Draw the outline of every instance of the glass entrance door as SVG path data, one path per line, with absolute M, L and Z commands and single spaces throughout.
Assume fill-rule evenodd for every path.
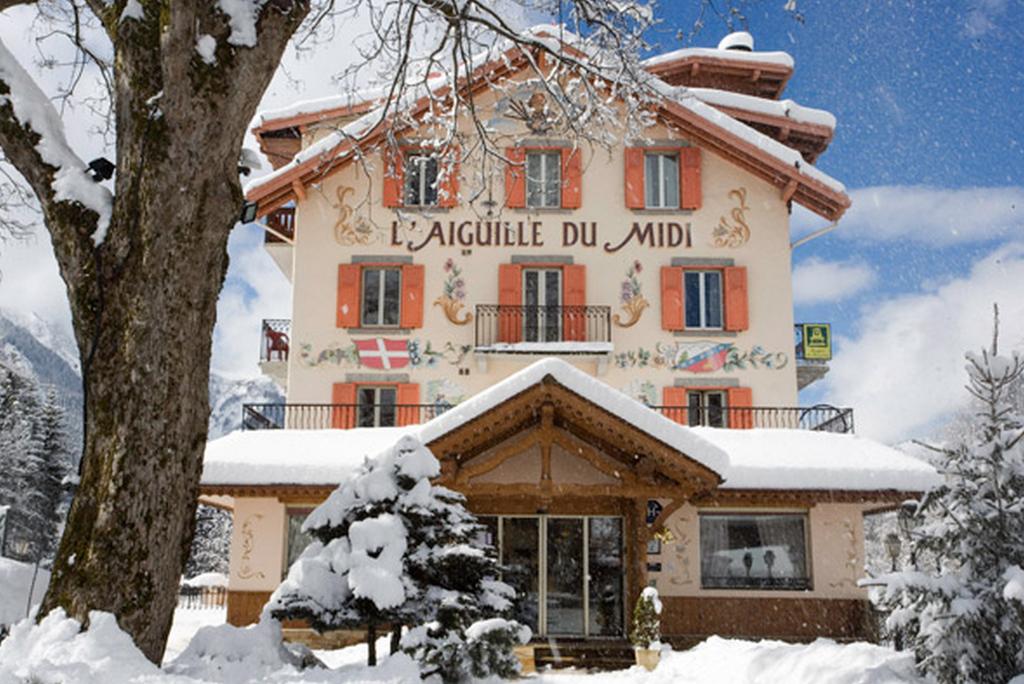
M 517 591 L 512 616 L 539 635 L 578 636 L 624 636 L 624 560 L 622 519 L 617 517 L 595 516 L 503 516 L 484 521 L 497 530 L 497 543 L 504 572 L 503 579 Z
M 561 341 L 562 271 L 557 269 L 524 269 L 523 274 L 523 283 L 524 323 L 523 340 L 527 342 L 552 342 Z

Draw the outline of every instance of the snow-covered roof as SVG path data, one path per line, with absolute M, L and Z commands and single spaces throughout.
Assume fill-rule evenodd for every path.
M 690 428 L 676 423 L 561 359 L 549 358 L 535 363 L 497 383 L 423 425 L 400 428 L 360 428 L 345 430 L 284 430 L 236 432 L 207 444 L 202 485 L 337 485 L 369 457 L 375 457 L 392 446 L 404 434 L 416 435 L 425 445 L 431 443 L 551 376 L 556 382 L 722 476 L 724 489 L 875 491 L 923 491 L 939 483 L 939 476 L 932 466 L 872 440 L 851 435 L 795 430 L 773 429 L 732 430 L 709 428 Z
M 702 428 L 689 429 L 728 454 L 729 466 L 722 474 L 725 481 L 720 487 L 727 489 L 802 489 L 876 491 L 883 490 L 924 491 L 940 483 L 940 476 L 931 465 L 878 442 L 851 434 L 841 434 L 804 430 L 776 429 L 737 429 Z
M 688 91 L 698 99 L 708 104 L 791 119 L 796 122 L 819 125 L 834 129 L 836 125 L 836 117 L 828 111 L 803 106 L 790 99 L 782 100 L 774 100 L 718 89 L 689 87 Z
M 768 64 L 793 69 L 795 60 L 787 53 L 782 51 L 772 51 L 764 52 L 729 49 L 689 47 L 663 53 L 644 60 L 641 64 L 648 68 L 689 58 L 706 58 L 746 62 L 757 64 Z

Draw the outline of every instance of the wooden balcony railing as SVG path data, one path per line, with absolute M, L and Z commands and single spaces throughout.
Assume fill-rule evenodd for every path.
M 824 405 L 809 407 L 711 407 L 655 406 L 651 407 L 670 419 L 685 425 L 733 428 L 799 429 L 837 433 L 852 433 L 854 429 L 853 409 Z
M 288 361 L 290 347 L 290 319 L 264 319 L 262 324 L 260 358 L 260 362 Z
M 268 214 L 265 219 L 266 225 L 270 230 L 265 231 L 265 243 L 276 243 L 285 244 L 286 242 L 282 237 L 293 240 L 295 235 L 295 211 L 294 207 L 282 207 Z
M 475 341 L 477 350 L 535 352 L 585 353 L 599 350 L 599 345 L 611 343 L 611 323 L 610 306 L 516 306 L 480 304 L 475 307 Z
M 451 405 L 439 404 L 304 404 L 298 403 L 276 404 L 248 404 L 243 404 L 242 427 L 247 430 L 280 429 L 346 429 L 360 427 L 393 427 L 424 423 L 450 409 Z

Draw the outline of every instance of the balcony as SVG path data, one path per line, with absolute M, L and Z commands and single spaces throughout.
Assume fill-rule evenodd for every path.
M 424 423 L 452 408 L 448 405 L 344 404 L 243 404 L 242 428 L 248 430 L 285 429 L 345 429 L 357 427 L 391 427 Z M 797 429 L 838 433 L 853 433 L 853 410 L 822 405 L 807 408 L 787 407 L 700 408 L 653 406 L 649 408 L 685 425 L 715 427 Z
M 255 404 L 247 403 L 242 406 L 242 428 L 246 430 L 296 429 L 304 430 L 343 429 L 362 427 L 394 427 L 424 423 L 453 407 L 449 405 L 439 404 L 301 404 L 297 403 L 277 404 Z
M 268 214 L 265 219 L 265 244 L 277 243 L 280 244 L 287 244 L 294 241 L 295 233 L 295 211 L 294 207 L 282 207 Z
M 514 306 L 482 304 L 475 307 L 475 352 L 480 353 L 592 355 L 608 355 L 612 351 L 610 306 Z
M 697 426 L 740 428 L 795 429 L 836 433 L 854 433 L 853 409 L 839 408 L 827 405 L 818 405 L 811 407 L 714 407 L 656 406 L 649 407 L 672 420 L 685 425 Z
M 269 376 L 283 388 L 287 388 L 287 364 L 290 348 L 290 319 L 264 319 L 262 323 L 259 363 L 262 372 Z

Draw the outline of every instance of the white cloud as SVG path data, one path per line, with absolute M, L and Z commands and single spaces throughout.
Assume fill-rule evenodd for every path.
M 814 257 L 799 262 L 793 270 L 794 303 L 798 305 L 840 301 L 853 296 L 874 284 L 876 276 L 875 271 L 866 263 L 859 261 L 829 261 Z
M 850 240 L 871 241 L 913 241 L 924 246 L 945 247 L 950 245 L 1013 238 L 1024 233 L 1024 186 L 957 188 L 912 186 L 874 186 L 851 191 L 852 206 L 840 221 L 834 236 Z M 808 211 L 797 207 L 793 215 L 793 235 L 800 236 L 826 224 Z
M 1000 304 L 1002 349 L 1024 349 L 1024 242 L 1005 245 L 975 263 L 967 276 L 949 280 L 924 292 L 892 298 L 862 309 L 856 338 L 837 340 L 837 352 L 821 388 L 831 404 L 854 407 L 858 433 L 889 442 L 932 434 L 939 422 L 967 403 L 963 354 L 967 350 L 978 350 L 991 342 L 992 303 Z
M 978 38 L 997 28 L 997 22 L 1006 11 L 1008 4 L 1007 0 L 975 0 L 971 5 L 971 9 L 967 12 L 964 22 L 964 33 L 971 38 Z
M 35 314 L 64 333 L 71 335 L 71 315 L 64 283 L 60 276 L 48 233 L 43 228 L 38 228 L 25 240 L 9 240 L 0 244 L 0 309 L 13 312 L 27 318 Z

